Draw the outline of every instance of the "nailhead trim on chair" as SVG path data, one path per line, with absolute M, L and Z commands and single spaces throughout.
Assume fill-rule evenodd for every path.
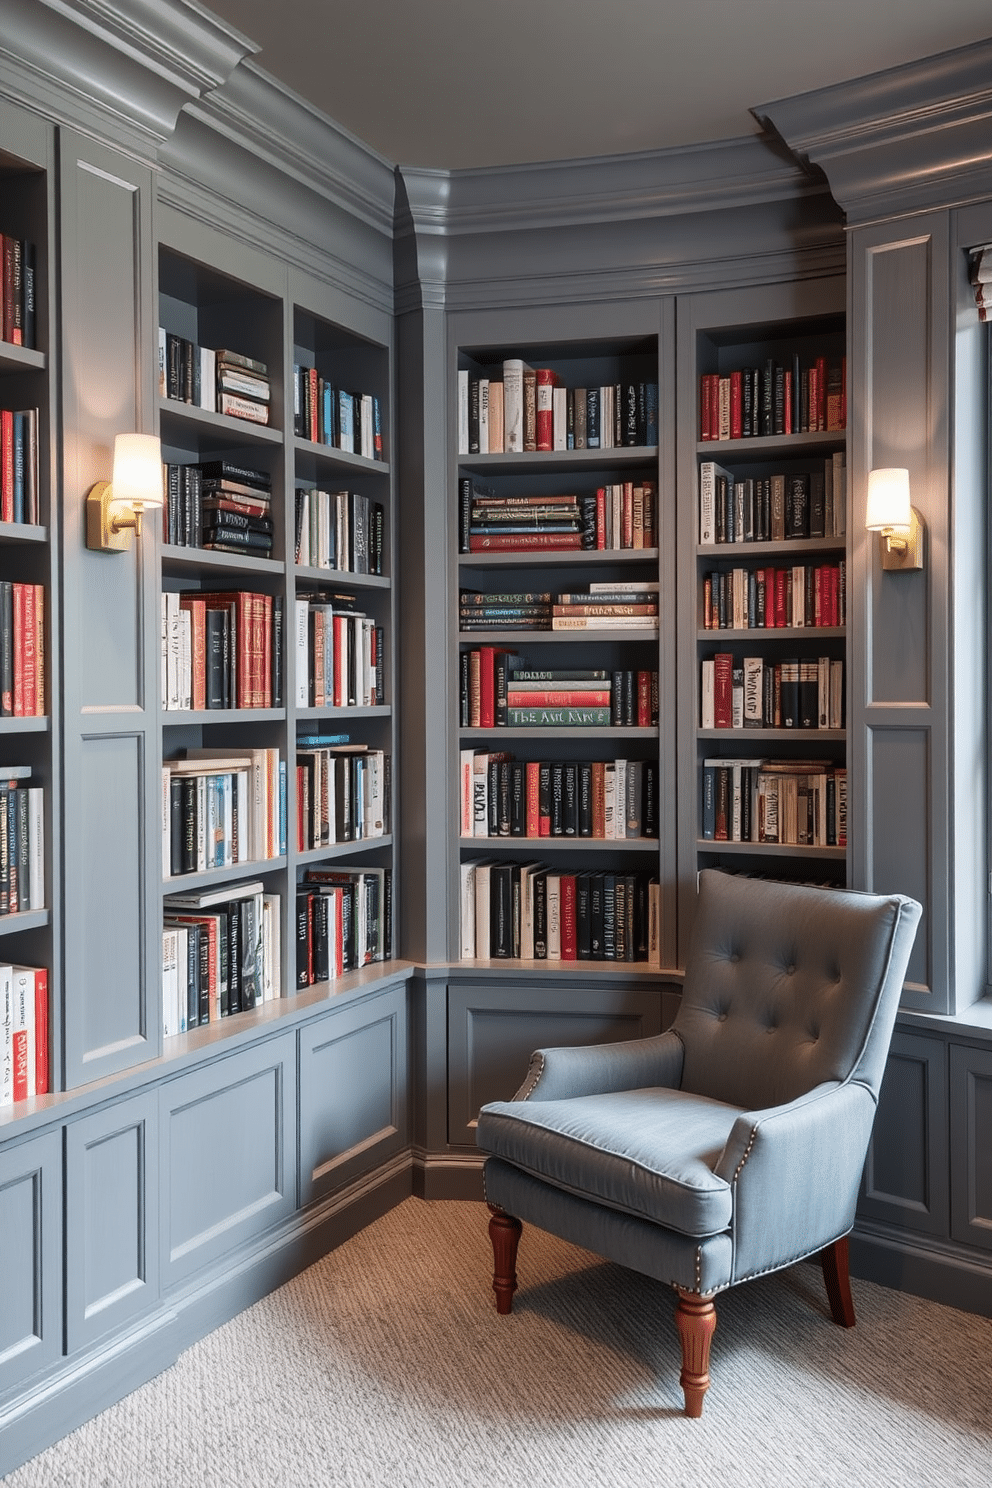
M 757 1135 L 758 1127 L 754 1125 L 750 1135 L 749 1141 L 738 1166 L 735 1172 L 733 1181 L 736 1182 L 748 1158 Z
M 545 1064 L 543 1054 L 535 1052 L 532 1058 L 527 1078 L 513 1098 L 515 1100 L 527 1100 L 533 1092 L 540 1080 L 544 1072 Z

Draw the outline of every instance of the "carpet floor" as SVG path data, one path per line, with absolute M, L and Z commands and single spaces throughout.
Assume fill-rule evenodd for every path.
M 480 1204 L 408 1200 L 287 1284 L 188 1350 L 172 1368 L 2 1480 L 5 1488 L 269 1488 L 436 1488 L 497 1488 L 515 1482 L 547 1488 L 833 1488 L 894 1488 L 909 1485 L 975 1488 L 992 1480 L 992 1321 L 854 1280 L 858 1327 L 845 1331 L 831 1323 L 818 1267 L 803 1265 L 742 1287 L 720 1298 L 704 1417 L 694 1422 L 681 1415 L 680 1358 L 670 1290 L 525 1226 L 518 1262 L 520 1285 L 510 1317 L 495 1315 L 485 1208 Z

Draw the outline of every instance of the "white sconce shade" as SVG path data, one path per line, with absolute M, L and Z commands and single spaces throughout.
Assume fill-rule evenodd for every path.
M 908 468 L 878 468 L 869 472 L 865 525 L 868 531 L 884 531 L 895 528 L 905 531 L 910 528 L 912 519 Z
M 164 503 L 161 445 L 159 437 L 140 433 L 126 433 L 115 436 L 112 482 L 114 501 L 145 510 L 154 507 L 161 507 Z

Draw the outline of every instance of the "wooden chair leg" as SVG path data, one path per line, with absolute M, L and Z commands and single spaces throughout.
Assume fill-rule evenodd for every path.
M 820 1256 L 824 1279 L 833 1319 L 840 1326 L 855 1327 L 856 1319 L 849 1281 L 849 1253 L 848 1240 L 846 1235 L 821 1251 Z
M 701 1417 L 704 1396 L 710 1385 L 709 1366 L 710 1343 L 716 1326 L 715 1306 L 711 1297 L 678 1289 L 676 1320 L 682 1347 L 682 1366 L 680 1381 L 684 1394 L 685 1416 L 696 1418 Z
M 521 1221 L 492 1205 L 488 1205 L 492 1216 L 489 1223 L 489 1233 L 493 1249 L 494 1264 L 493 1289 L 496 1296 L 496 1307 L 499 1315 L 509 1314 L 512 1307 L 512 1298 L 517 1286 L 515 1267 L 517 1250 L 522 1228 Z

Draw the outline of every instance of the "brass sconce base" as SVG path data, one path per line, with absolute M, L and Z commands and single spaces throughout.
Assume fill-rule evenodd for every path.
M 99 481 L 91 488 L 86 499 L 86 546 L 90 549 L 100 551 L 125 552 L 130 550 L 135 529 L 135 515 L 128 506 L 116 503 L 116 510 L 111 482 Z
M 923 551 L 924 529 L 923 524 L 915 508 L 911 508 L 911 525 L 908 532 L 904 529 L 895 529 L 883 530 L 880 535 L 882 568 L 887 570 L 904 571 L 919 570 L 923 568 Z

